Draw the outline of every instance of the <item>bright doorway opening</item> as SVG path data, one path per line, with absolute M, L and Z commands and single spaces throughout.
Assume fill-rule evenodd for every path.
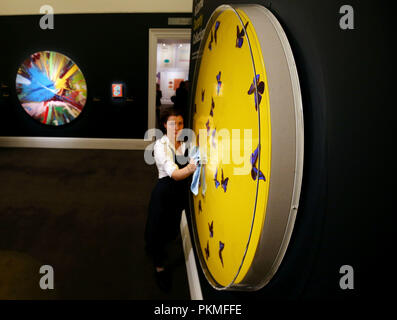
M 158 127 L 158 119 L 161 109 L 168 108 L 173 105 L 173 98 L 181 82 L 188 80 L 190 57 L 190 45 L 191 29 L 149 29 L 149 76 L 148 117 L 148 128 L 153 128 Z M 159 93 L 157 89 L 161 91 L 161 99 L 158 98 Z

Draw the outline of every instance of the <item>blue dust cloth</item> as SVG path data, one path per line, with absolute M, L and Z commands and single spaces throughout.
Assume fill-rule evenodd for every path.
M 197 167 L 193 175 L 192 179 L 191 188 L 190 188 L 192 193 L 197 196 L 199 187 L 200 177 L 201 175 L 202 191 L 203 196 L 205 193 L 206 188 L 205 179 L 205 166 L 202 162 L 203 159 L 201 159 L 200 150 L 198 146 L 194 146 L 192 150 L 190 157 L 192 159 L 194 159 L 197 164 Z

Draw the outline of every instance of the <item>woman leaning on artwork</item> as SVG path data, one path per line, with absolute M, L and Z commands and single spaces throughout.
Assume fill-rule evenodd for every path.
M 162 290 L 169 290 L 171 285 L 171 279 L 169 271 L 165 266 L 165 247 L 167 243 L 177 238 L 182 210 L 186 208 L 189 186 L 189 177 L 193 174 L 196 169 L 196 165 L 191 158 L 189 162 L 185 162 L 188 156 L 188 148 L 185 142 L 178 140 L 184 126 L 184 122 L 182 114 L 178 109 L 173 108 L 165 111 L 161 118 L 161 124 L 164 128 L 166 133 L 154 143 L 154 156 L 158 172 L 158 181 L 153 190 L 151 195 L 145 231 L 146 250 L 152 257 L 155 270 L 155 275 L 157 283 Z

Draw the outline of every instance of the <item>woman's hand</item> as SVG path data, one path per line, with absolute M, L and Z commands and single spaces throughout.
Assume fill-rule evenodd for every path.
M 189 174 L 191 174 L 195 171 L 197 167 L 196 162 L 194 159 L 190 159 L 189 164 L 188 163 L 187 167 Z
M 171 177 L 175 180 L 177 181 L 182 180 L 186 178 L 192 174 L 196 170 L 197 166 L 194 159 L 190 159 L 189 164 L 183 168 L 181 169 L 174 170 Z

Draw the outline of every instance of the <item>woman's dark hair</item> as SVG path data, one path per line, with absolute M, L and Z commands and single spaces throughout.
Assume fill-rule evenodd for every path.
M 160 128 L 165 134 L 166 132 L 164 125 L 167 121 L 170 116 L 180 116 L 183 118 L 184 118 L 183 111 L 179 109 L 174 107 L 172 108 L 168 108 L 164 110 L 160 113 Z

